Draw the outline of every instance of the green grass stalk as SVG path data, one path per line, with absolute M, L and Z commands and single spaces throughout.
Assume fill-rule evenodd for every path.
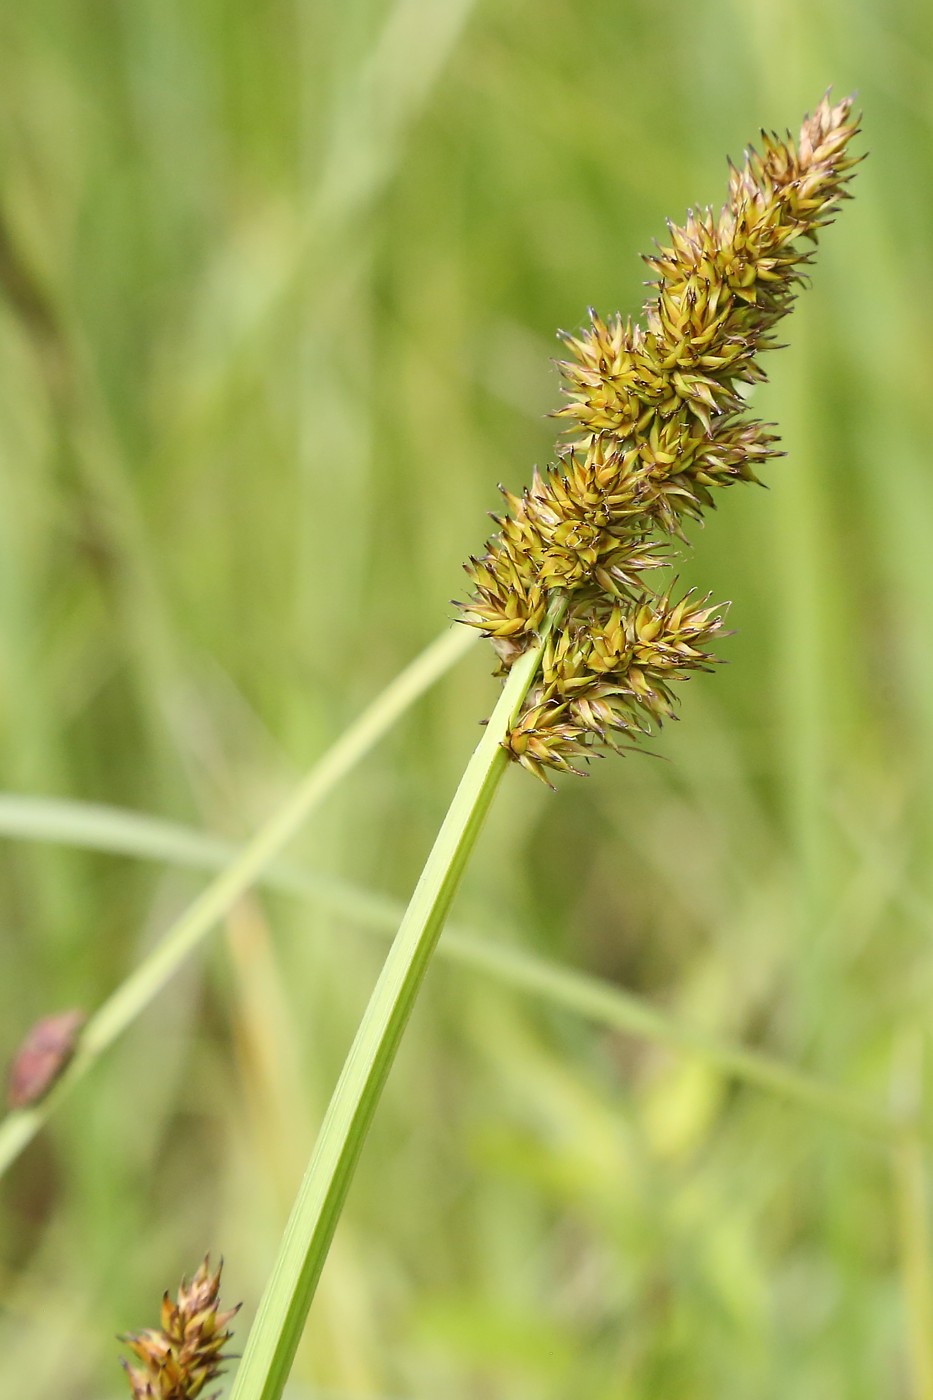
M 547 636 L 562 614 L 566 603 L 558 594 L 550 607 L 538 640 L 512 667 L 488 725 L 467 766 L 430 853 L 361 1022 L 325 1116 L 315 1149 L 297 1196 L 231 1392 L 231 1400 L 277 1400 L 282 1394 L 358 1159 L 405 1028 L 464 869 L 509 759 L 503 744 L 536 677 Z
M 927 1196 L 927 1162 L 923 1144 L 913 1127 L 906 1127 L 894 1144 L 892 1163 L 899 1243 L 900 1263 L 906 1316 L 907 1348 L 911 1375 L 911 1394 L 915 1400 L 933 1400 L 933 1273 L 931 1273 L 929 1211 Z

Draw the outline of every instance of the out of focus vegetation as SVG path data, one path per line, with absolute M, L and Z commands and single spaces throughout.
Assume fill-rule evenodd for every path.
M 757 403 L 788 449 L 765 491 L 730 490 L 686 563 L 689 580 L 732 601 L 729 666 L 686 687 L 682 721 L 645 756 L 602 764 L 552 797 L 519 772 L 510 773 L 457 903 L 456 920 L 620 984 L 690 1028 L 761 1049 L 879 1107 L 925 1115 L 933 951 L 933 9 L 903 0 L 781 4 L 422 0 L 277 3 L 36 0 L 0 8 L 0 735 L 6 789 L 111 804 L 243 838 L 370 697 L 445 624 L 465 586 L 459 562 L 483 543 L 499 480 L 515 489 L 553 449 L 555 327 L 642 303 L 640 251 L 690 202 L 719 202 L 727 167 L 760 125 L 794 127 L 827 87 L 859 93 L 870 155 L 792 321 Z M 439 963 L 430 976 L 340 1227 L 289 1394 L 343 1400 L 795 1400 L 933 1396 L 923 1162 L 689 1054 L 597 1027 L 465 969 Z M 125 1393 L 112 1335 L 153 1320 L 161 1293 L 210 1250 L 226 1256 L 225 1297 L 256 1305 L 294 1187 L 385 946 L 332 908 L 255 895 L 77 1090 L 2 1185 L 0 1393 L 22 1400 L 101 1400 Z M 45 1011 L 100 1003 L 200 886 L 193 873 L 34 841 L 3 842 L 0 929 L 0 1050 Z M 480 645 L 359 770 L 295 844 L 291 859 L 400 899 L 407 895 L 495 690 Z

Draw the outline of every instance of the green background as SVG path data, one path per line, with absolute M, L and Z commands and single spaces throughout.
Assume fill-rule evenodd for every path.
M 719 203 L 727 167 L 762 126 L 793 129 L 826 89 L 858 92 L 868 157 L 757 394 L 756 411 L 779 423 L 787 457 L 769 468 L 769 491 L 733 489 L 695 538 L 682 578 L 732 602 L 726 667 L 685 687 L 681 718 L 643 756 L 602 762 L 556 795 L 510 771 L 463 886 L 455 920 L 621 984 L 688 1027 L 756 1047 L 881 1106 L 924 1114 L 933 963 L 933 10 L 910 1 L 484 1 L 8 0 L 0 9 L 0 757 L 7 790 L 116 804 L 242 839 L 373 694 L 446 624 L 466 586 L 459 563 L 482 545 L 499 481 L 518 489 L 553 451 L 558 326 L 578 327 L 587 309 L 637 311 L 646 273 L 638 256 L 689 203 Z M 430 975 L 357 1177 L 293 1378 L 292 1400 L 798 1400 L 933 1396 L 921 1164 L 827 1117 L 720 1072 L 708 1057 L 604 1029 L 440 962 Z M 241 1340 L 272 1260 L 286 1209 L 385 946 L 347 917 L 267 894 L 250 898 L 81 1086 L 3 1184 L 0 1212 L 0 1393 L 22 1400 L 109 1400 L 125 1392 L 113 1333 L 155 1323 L 160 1295 L 208 1251 L 226 1256 L 225 1297 L 245 1300 Z M 32 1020 L 50 1010 L 99 1004 L 201 885 L 198 876 L 110 855 L 4 841 L 0 871 L 0 1051 L 10 1053 Z M 342 787 L 294 846 L 292 858 L 397 898 L 407 896 L 495 691 L 488 650 L 478 646 Z

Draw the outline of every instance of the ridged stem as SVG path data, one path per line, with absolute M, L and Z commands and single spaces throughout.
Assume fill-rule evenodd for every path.
M 317 1144 L 302 1182 L 236 1376 L 230 1400 L 280 1400 L 358 1159 L 411 1011 L 467 861 L 508 760 L 502 744 L 538 671 L 545 639 L 564 611 L 563 600 L 553 602 L 538 642 L 513 664 L 492 716 L 466 768 L 415 889 L 359 1027 L 320 1130 Z

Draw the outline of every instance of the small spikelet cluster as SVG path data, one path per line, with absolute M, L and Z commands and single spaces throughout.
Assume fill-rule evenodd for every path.
M 221 1353 L 233 1334 L 227 1328 L 239 1307 L 219 1310 L 219 1293 L 222 1263 L 213 1272 L 206 1257 L 190 1282 L 183 1281 L 175 1301 L 166 1292 L 163 1298 L 160 1328 L 127 1335 L 120 1339 L 128 1344 L 141 1364 L 135 1365 L 123 1361 L 134 1400 L 195 1400 L 209 1383 L 221 1374 L 221 1367 L 228 1358 Z
M 740 481 L 756 482 L 762 465 L 780 453 L 768 426 L 744 414 L 746 387 L 764 378 L 757 356 L 776 344 L 772 328 L 790 310 L 820 228 L 832 220 L 856 160 L 847 151 L 856 130 L 849 98 L 833 106 L 827 96 L 803 126 L 797 141 L 763 133 L 763 152 L 750 150 L 741 169 L 731 166 L 728 198 L 717 218 L 710 209 L 691 212 L 683 226 L 669 225 L 667 243 L 646 259 L 656 277 L 640 323 L 590 314 L 590 325 L 578 334 L 562 336 L 570 357 L 560 364 L 567 402 L 555 414 L 567 424 L 567 439 L 554 463 L 518 497 L 503 490 L 505 509 L 495 520 L 499 532 L 465 568 L 475 588 L 461 618 L 490 636 L 504 671 L 534 642 L 556 594 L 566 600 L 562 619 L 548 640 L 539 679 L 505 745 L 514 759 L 547 782 L 546 769 L 580 771 L 573 762 L 603 744 L 613 748 L 674 714 L 670 683 L 712 663 L 709 646 L 722 627 L 722 610 L 689 594 L 677 600 L 650 587 L 652 571 L 669 562 L 672 540 L 714 503 L 714 489 Z

